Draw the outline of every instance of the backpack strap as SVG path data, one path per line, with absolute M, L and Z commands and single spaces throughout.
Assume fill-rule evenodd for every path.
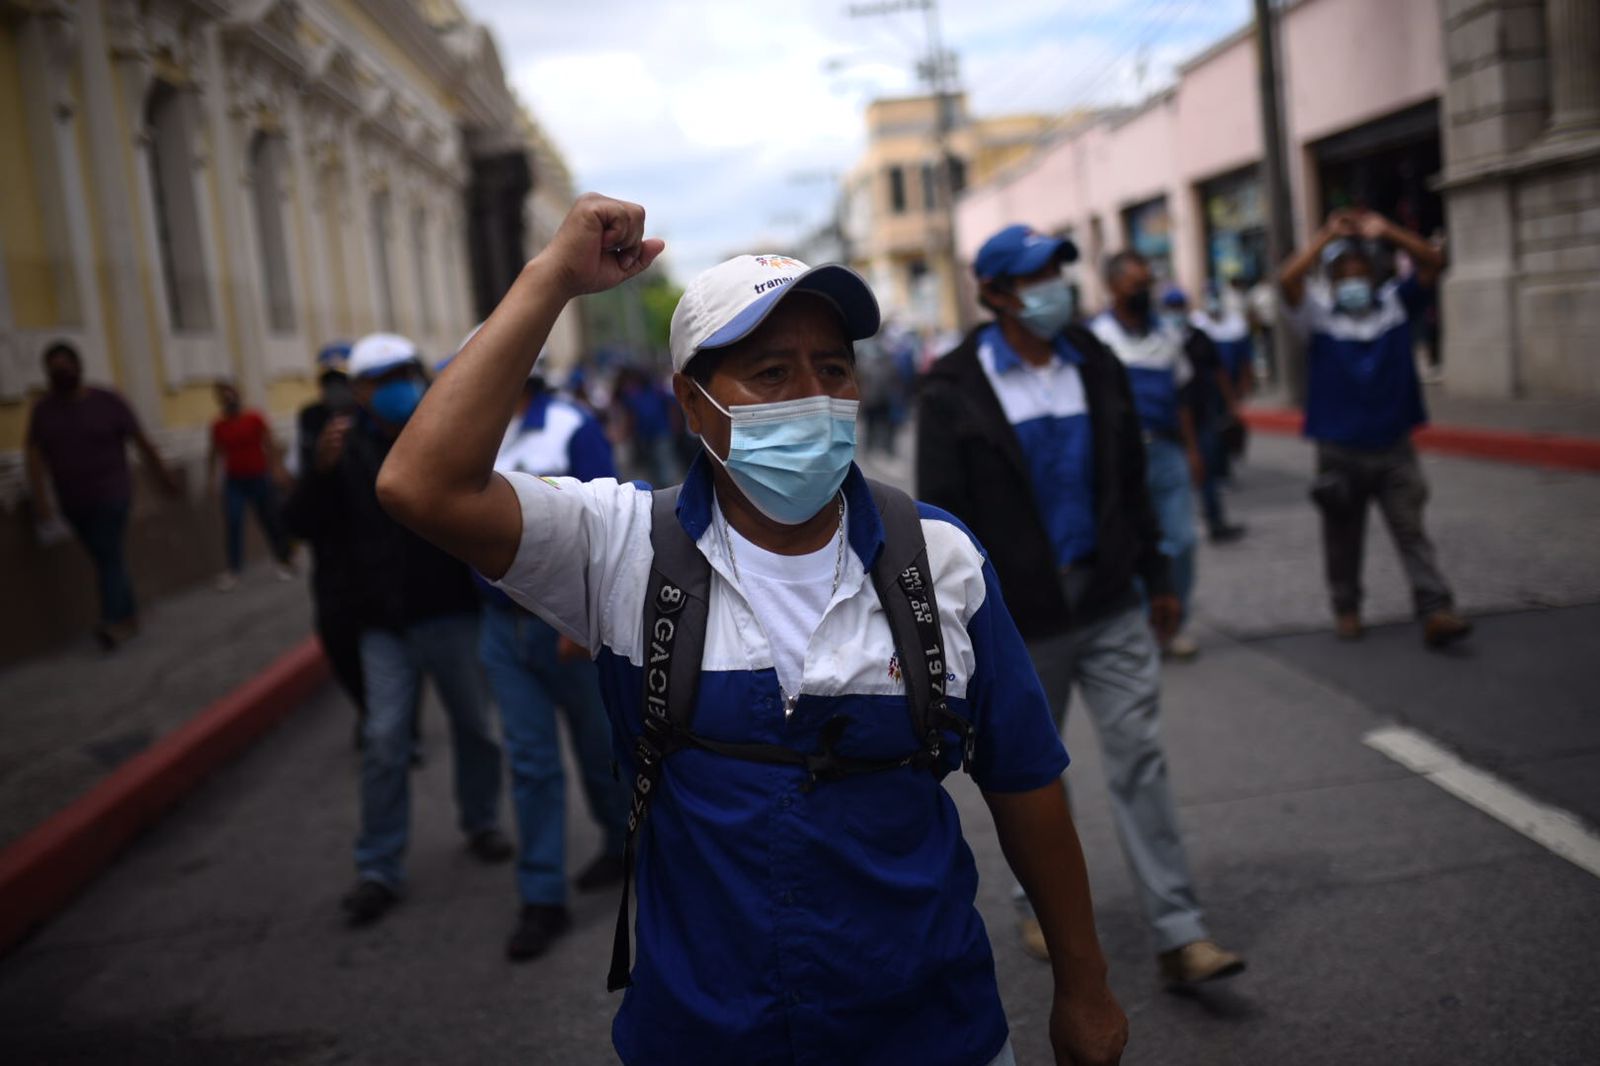
M 675 510 L 680 487 L 674 486 L 652 492 L 651 546 L 653 554 L 644 603 L 642 641 L 644 656 L 643 728 L 635 743 L 632 800 L 627 818 L 622 889 L 607 988 L 612 992 L 630 984 L 631 954 L 629 916 L 638 832 L 658 787 L 664 758 L 681 747 L 689 731 L 698 686 L 708 615 L 711 566 L 679 523 Z
M 946 697 L 947 667 L 938 610 L 921 521 L 915 501 L 903 491 L 870 479 L 868 484 L 885 530 L 884 543 L 870 574 L 888 621 L 904 677 L 913 733 L 923 745 L 921 755 L 928 769 L 942 776 L 940 766 L 944 749 L 944 730 L 954 731 L 961 739 L 962 767 L 970 773 L 976 734 L 972 724 L 949 709 Z

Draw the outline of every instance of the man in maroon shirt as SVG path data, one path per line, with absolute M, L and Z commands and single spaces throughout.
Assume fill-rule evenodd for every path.
M 136 606 L 124 559 L 123 545 L 133 489 L 125 446 L 132 440 L 143 460 L 172 496 L 179 492 L 178 484 L 141 428 L 134 413 L 121 396 L 112 390 L 83 385 L 81 358 L 72 346 L 59 342 L 48 348 L 42 358 L 50 389 L 32 408 L 27 436 L 28 471 L 36 518 L 42 530 L 51 527 L 59 518 L 46 488 L 46 470 L 54 487 L 60 517 L 70 525 L 90 555 L 97 570 L 101 618 L 94 635 L 108 651 L 137 630 Z

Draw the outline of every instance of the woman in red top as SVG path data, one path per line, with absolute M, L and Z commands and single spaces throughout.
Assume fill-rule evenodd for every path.
M 234 588 L 243 563 L 243 527 L 246 505 L 253 506 L 276 559 L 278 576 L 284 580 L 292 579 L 291 547 L 280 517 L 273 480 L 288 481 L 269 425 L 258 411 L 242 409 L 237 388 L 223 381 L 214 386 L 223 415 L 214 422 L 211 430 L 210 483 L 215 483 L 219 459 L 224 469 L 223 491 L 228 569 L 216 581 L 220 592 Z

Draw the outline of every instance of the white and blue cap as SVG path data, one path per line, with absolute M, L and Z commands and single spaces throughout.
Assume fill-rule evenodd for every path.
M 777 255 L 741 255 L 701 272 L 690 283 L 673 312 L 670 329 L 670 348 L 674 370 L 682 372 L 697 352 L 735 344 L 756 330 L 783 298 L 797 291 L 812 292 L 828 300 L 841 316 L 848 340 L 862 340 L 876 335 L 881 321 L 878 303 L 865 279 L 847 266 L 832 264 L 811 267 L 792 257 Z
M 394 333 L 372 333 L 362 337 L 352 346 L 348 364 L 348 373 L 353 378 L 364 378 L 378 376 L 408 362 L 421 364 L 417 346 L 407 338 Z
M 1004 228 L 987 239 L 979 249 L 973 263 L 974 273 L 979 280 L 986 282 L 1005 277 L 1024 277 L 1036 273 L 1052 262 L 1070 263 L 1078 259 L 1077 246 L 1070 239 L 1041 234 L 1026 225 L 1018 224 Z

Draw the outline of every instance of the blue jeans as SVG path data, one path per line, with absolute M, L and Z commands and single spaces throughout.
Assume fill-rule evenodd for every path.
M 243 526 L 246 507 L 253 506 L 275 558 L 284 563 L 290 558 L 289 542 L 281 520 L 275 490 L 268 477 L 260 476 L 243 478 L 229 477 L 225 479 L 224 496 L 227 560 L 229 570 L 237 574 L 242 570 L 243 552 Z
M 450 722 L 454 760 L 455 789 L 461 830 L 469 835 L 497 826 L 501 752 L 492 732 L 486 688 L 476 653 L 480 621 L 475 613 L 428 619 L 399 631 L 368 628 L 360 634 L 360 651 L 367 706 L 361 776 L 361 825 L 355 848 L 355 860 L 360 878 L 378 881 L 398 891 L 403 885 L 403 861 L 409 833 L 409 778 L 414 744 L 410 722 L 424 672 L 432 678 Z
M 1180 443 L 1160 437 L 1150 437 L 1147 442 L 1147 486 L 1162 536 L 1159 548 L 1171 560 L 1171 577 L 1183 616 L 1187 618 L 1194 579 L 1196 538 L 1191 481 L 1185 450 Z
M 112 625 L 130 620 L 136 615 L 136 604 L 124 557 L 124 542 L 131 501 L 121 500 L 86 505 L 63 509 L 63 515 L 74 530 L 90 556 L 96 570 L 101 624 Z
M 493 604 L 486 607 L 480 652 L 499 708 L 512 777 L 512 795 L 519 831 L 518 888 L 523 903 L 557 905 L 565 902 L 565 782 L 555 708 L 562 708 L 591 816 L 602 828 L 606 853 L 622 855 L 629 794 L 611 772 L 611 733 L 593 664 L 586 659 L 564 662 L 558 658 L 558 632 L 536 616 L 511 606 Z
M 1228 525 L 1221 497 L 1221 485 L 1229 476 L 1229 458 L 1221 430 L 1215 420 L 1209 420 L 1196 428 L 1198 443 L 1205 469 L 1201 487 L 1202 511 L 1209 531 L 1214 534 Z

